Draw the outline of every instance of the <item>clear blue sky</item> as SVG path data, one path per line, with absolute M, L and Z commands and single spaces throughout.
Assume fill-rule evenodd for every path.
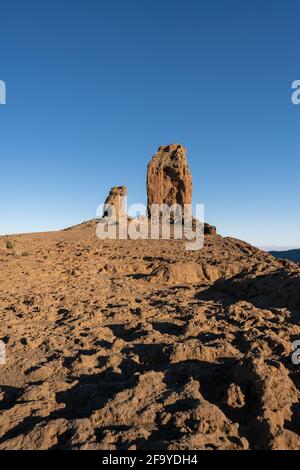
M 71 0 L 11 0 L 1 4 L 0 57 L 0 79 L 7 83 L 7 104 L 0 107 L 0 230 L 2 234 L 63 228 L 95 216 L 97 205 L 102 202 L 111 186 L 125 183 L 129 190 L 129 202 L 146 202 L 145 183 L 147 162 L 160 145 L 176 142 L 186 145 L 194 184 L 194 202 L 205 203 L 207 221 L 217 226 L 221 234 L 235 236 L 257 245 L 300 246 L 300 223 L 299 214 L 300 192 L 299 178 L 300 162 L 300 106 L 291 105 L 291 82 L 300 78 L 299 41 L 300 4 L 298 0 L 281 1 L 243 0 Z

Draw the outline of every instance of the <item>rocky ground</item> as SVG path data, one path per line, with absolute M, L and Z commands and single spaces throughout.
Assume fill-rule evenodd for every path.
M 96 238 L 94 221 L 60 232 L 0 237 L 0 339 L 6 343 L 7 364 L 0 366 L 0 449 L 300 449 L 300 368 L 291 363 L 291 342 L 300 337 L 300 267 L 292 262 L 277 260 L 270 255 L 236 239 L 210 235 L 206 236 L 205 247 L 199 252 L 187 252 L 183 241 L 101 241 Z

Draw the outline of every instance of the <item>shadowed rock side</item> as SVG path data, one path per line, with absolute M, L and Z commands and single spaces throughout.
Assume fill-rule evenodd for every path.
M 0 449 L 300 449 L 299 368 L 291 363 L 291 342 L 300 337 L 300 269 L 298 265 L 279 260 L 239 240 L 208 235 L 201 251 L 187 252 L 183 241 L 112 240 L 100 241 L 95 237 L 95 222 L 89 222 L 63 232 L 13 236 L 0 238 L 0 339 L 6 343 L 7 364 L 0 366 Z
M 186 159 L 186 149 L 181 145 L 174 144 L 167 146 L 161 146 L 148 165 L 147 179 L 148 213 L 150 216 L 151 204 L 166 204 L 170 206 L 174 204 L 178 204 L 182 206 L 192 203 L 192 177 Z

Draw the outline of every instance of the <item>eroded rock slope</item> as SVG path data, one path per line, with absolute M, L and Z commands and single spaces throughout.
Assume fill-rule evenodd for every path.
M 7 364 L 0 366 L 0 449 L 300 449 L 299 368 L 291 363 L 291 342 L 300 337 L 300 269 L 298 265 L 279 260 L 238 240 L 207 235 L 204 250 L 186 253 L 184 241 L 99 241 L 95 235 L 95 224 L 91 222 L 62 232 L 18 236 L 0 239 L 0 337 L 6 344 Z

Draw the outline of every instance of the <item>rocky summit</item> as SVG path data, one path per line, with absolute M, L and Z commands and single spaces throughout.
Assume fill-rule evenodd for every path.
M 0 450 L 19 449 L 94 449 L 103 450 L 146 449 L 191 450 L 300 449 L 300 369 L 292 360 L 293 342 L 300 339 L 300 265 L 277 258 L 235 238 L 221 237 L 213 226 L 205 225 L 205 243 L 201 250 L 185 251 L 185 240 L 97 239 L 96 219 L 62 231 L 0 237 L 0 298 L 1 346 L 5 346 L 6 362 L 0 365 Z M 187 164 L 185 148 L 178 144 L 159 148 L 148 167 L 147 182 L 148 208 L 152 203 L 189 204 L 192 198 L 192 178 Z M 112 204 L 120 214 L 120 199 L 128 190 L 122 186 L 110 189 L 103 216 Z
M 6 345 L 7 364 L 0 366 L 0 449 L 300 449 L 300 369 L 291 362 L 292 341 L 300 337 L 300 267 L 294 263 L 280 260 L 240 240 L 207 234 L 204 249 L 188 253 L 182 240 L 98 240 L 95 234 L 96 222 L 91 221 L 64 231 L 57 232 L 0 237 L 0 303 L 1 339 Z

